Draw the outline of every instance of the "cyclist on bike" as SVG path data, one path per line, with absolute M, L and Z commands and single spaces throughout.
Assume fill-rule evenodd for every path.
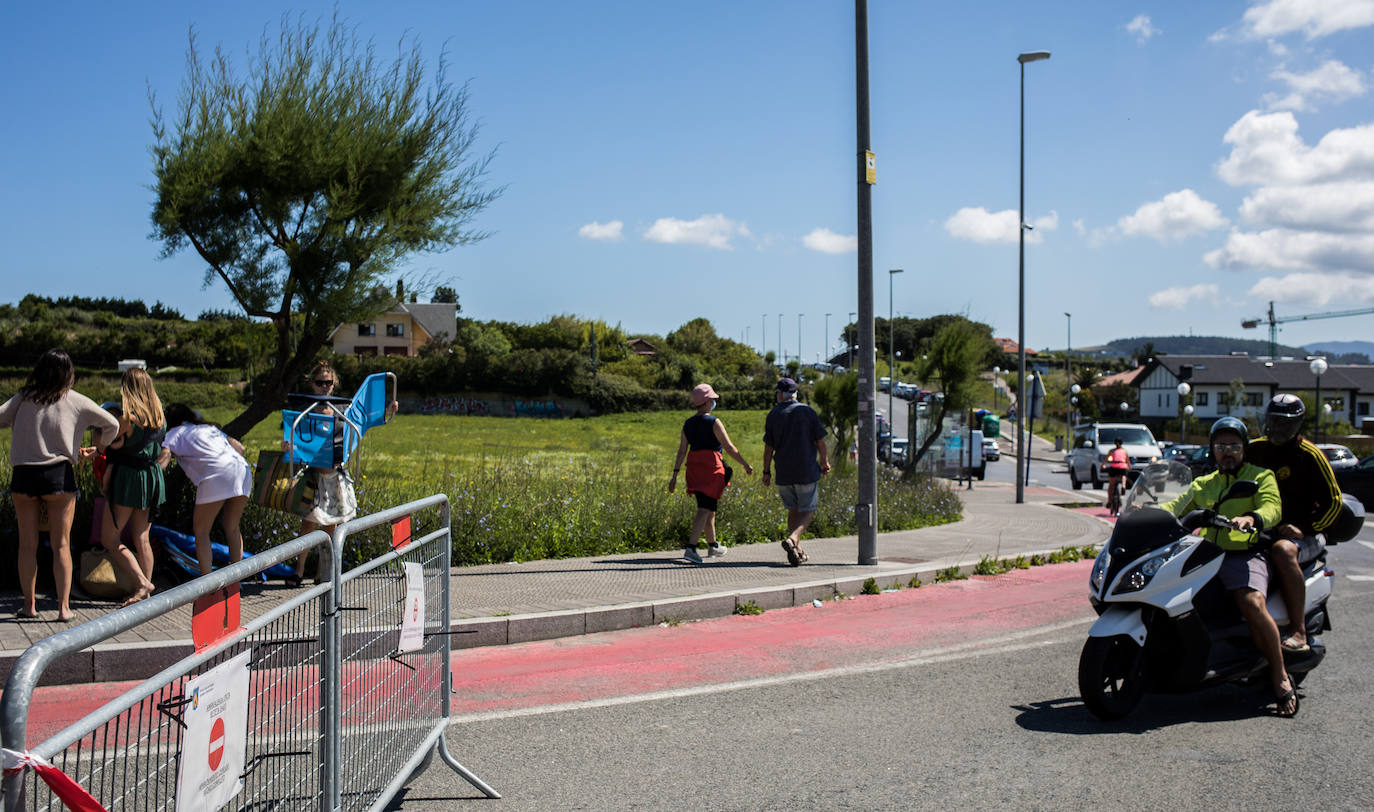
M 1111 515 L 1115 516 L 1119 514 L 1121 494 L 1124 484 L 1123 480 L 1131 468 L 1129 456 L 1123 446 L 1122 438 L 1117 438 L 1113 450 L 1108 454 L 1105 465 L 1109 478 L 1108 506 Z

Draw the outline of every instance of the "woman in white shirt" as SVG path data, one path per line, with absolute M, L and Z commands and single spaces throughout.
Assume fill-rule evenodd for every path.
M 193 527 L 199 568 L 202 576 L 213 571 L 210 535 L 215 519 L 219 517 L 230 553 L 230 564 L 242 560 L 243 544 L 239 523 L 252 489 L 252 470 L 244 456 L 244 447 L 236 440 L 226 435 L 215 425 L 202 421 L 196 413 L 184 404 L 174 403 L 166 407 L 167 430 L 160 462 L 164 468 L 172 455 L 198 490 L 193 516 Z

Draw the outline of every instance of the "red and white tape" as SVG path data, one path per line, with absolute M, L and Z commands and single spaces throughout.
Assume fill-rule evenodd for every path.
M 32 769 L 64 804 L 74 812 L 109 812 L 73 779 L 64 772 L 42 758 L 32 754 L 3 749 L 3 772 L 6 777 L 15 775 L 26 769 Z

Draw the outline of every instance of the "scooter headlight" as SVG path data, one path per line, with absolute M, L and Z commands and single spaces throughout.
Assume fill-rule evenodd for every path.
M 1107 545 L 1104 544 L 1097 557 L 1090 576 L 1090 591 L 1095 595 L 1100 591 L 1107 571 L 1110 564 L 1110 557 Z
M 1142 590 L 1166 563 L 1193 545 L 1192 541 L 1179 541 L 1153 555 L 1142 563 L 1136 565 L 1125 572 L 1118 583 L 1117 587 L 1113 590 L 1113 594 L 1122 594 Z

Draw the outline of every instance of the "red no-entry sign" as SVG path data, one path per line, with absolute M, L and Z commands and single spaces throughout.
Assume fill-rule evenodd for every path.
M 210 730 L 208 754 L 208 763 L 211 771 L 217 770 L 223 758 L 225 750 L 225 723 L 221 716 L 214 720 Z

